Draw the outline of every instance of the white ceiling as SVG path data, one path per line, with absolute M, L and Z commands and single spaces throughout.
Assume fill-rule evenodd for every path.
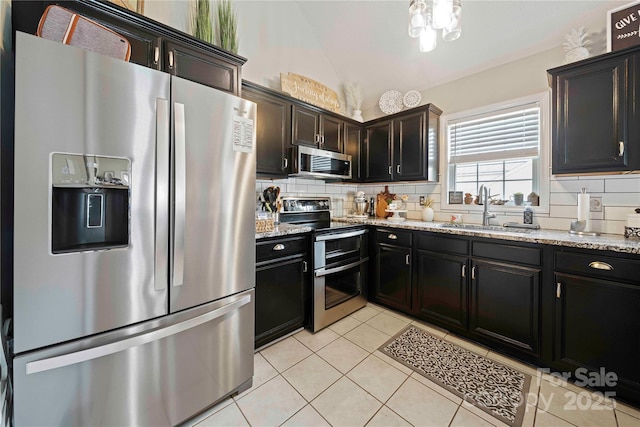
M 330 1 L 296 0 L 297 5 L 321 44 L 325 54 L 341 81 L 361 82 L 365 95 L 363 110 L 376 105 L 380 94 L 389 89 L 395 89 L 404 92 L 413 89 L 421 91 L 549 49 L 560 46 L 564 40 L 564 35 L 574 28 L 587 27 L 591 40 L 590 51 L 594 54 L 605 53 L 607 11 L 629 3 L 628 1 L 540 0 L 462 0 L 463 33 L 459 40 L 445 43 L 440 37 L 436 50 L 428 53 L 419 52 L 417 39 L 410 38 L 407 33 L 408 0 L 381 1 Z M 393 87 L 389 87 L 390 80 L 394 82 Z

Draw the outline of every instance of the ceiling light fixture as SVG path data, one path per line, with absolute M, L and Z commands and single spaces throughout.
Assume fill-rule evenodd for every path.
M 420 38 L 420 51 L 424 52 L 428 52 L 435 49 L 437 45 L 437 30 L 442 30 L 442 36 L 445 41 L 452 41 L 458 39 L 462 33 L 461 20 L 461 0 L 410 0 L 408 33 L 410 37 L 416 38 Z

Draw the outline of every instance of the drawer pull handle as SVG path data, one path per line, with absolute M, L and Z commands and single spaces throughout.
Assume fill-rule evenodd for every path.
M 392 175 L 392 168 L 391 164 L 388 168 L 388 174 L 391 175 Z
M 622 141 L 620 141 L 619 144 L 619 155 L 621 158 L 624 154 L 625 148 L 625 143 Z
M 154 64 L 157 64 L 159 60 L 160 54 L 160 49 L 157 45 L 154 49 Z
M 402 165 L 398 164 L 396 170 L 399 175 L 401 172 L 401 166 Z
M 174 65 L 174 54 L 173 50 L 169 52 L 168 60 L 169 64 L 169 68 L 172 69 Z
M 304 273 L 308 272 L 308 265 L 307 261 L 303 261 L 303 271 Z
M 561 297 L 561 283 L 559 282 L 557 282 L 556 294 L 556 298 L 560 299 Z
M 406 261 L 405 259 L 406 265 L 410 265 L 410 256 L 408 253 L 406 256 Z
M 614 269 L 610 264 L 603 262 L 596 261 L 589 263 L 589 267 L 600 270 L 610 271 Z
M 471 276 L 472 280 L 475 280 L 476 279 L 475 272 L 475 267 L 476 266 L 472 267 L 472 271 L 471 274 L 472 272 Z
M 284 157 L 286 158 L 283 158 L 283 165 L 282 169 L 285 170 L 288 168 L 288 158 Z
M 388 239 L 392 240 L 396 240 L 397 239 L 397 235 L 393 234 L 389 234 L 388 237 Z
M 285 245 L 283 244 L 276 244 L 273 248 L 274 251 L 280 251 L 285 249 Z
M 466 277 L 466 266 L 464 263 L 462 266 L 461 273 L 461 277 L 464 278 Z

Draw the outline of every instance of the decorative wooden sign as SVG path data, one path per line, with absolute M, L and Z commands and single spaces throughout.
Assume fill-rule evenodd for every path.
M 295 98 L 300 100 L 325 109 L 331 111 L 339 113 L 341 111 L 337 93 L 331 89 L 307 77 L 292 73 L 285 74 L 281 72 L 281 90 Z
M 615 51 L 634 46 L 640 45 L 640 0 L 635 2 L 613 10 L 608 12 L 607 29 L 607 48 L 609 52 Z

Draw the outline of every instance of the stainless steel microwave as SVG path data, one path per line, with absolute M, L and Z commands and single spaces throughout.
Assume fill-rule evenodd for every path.
M 303 146 L 297 146 L 294 150 L 294 157 L 293 172 L 291 176 L 316 178 L 325 179 L 352 179 L 352 156 L 345 154 Z

